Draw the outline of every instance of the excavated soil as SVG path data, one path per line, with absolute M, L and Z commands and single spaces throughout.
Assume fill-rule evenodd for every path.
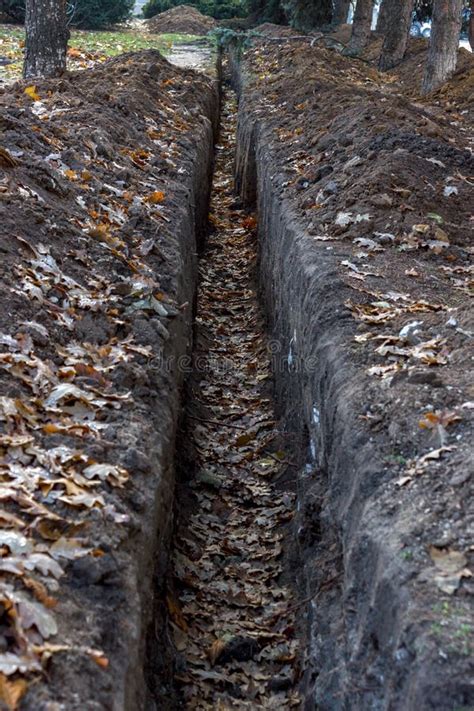
M 313 600 L 306 608 L 308 645 L 303 690 L 306 709 L 468 709 L 474 702 L 472 680 L 472 521 L 468 503 L 472 498 L 472 310 L 470 300 L 472 269 L 472 114 L 449 97 L 467 95 L 473 74 L 464 69 L 440 92 L 425 100 L 405 92 L 392 76 L 381 75 L 367 62 L 350 60 L 333 51 L 299 42 L 255 41 L 240 63 L 234 53 L 234 78 L 240 92 L 237 166 L 238 189 L 245 200 L 258 206 L 261 286 L 279 353 L 275 358 L 276 392 L 282 418 L 297 436 L 308 438 L 306 466 L 298 474 L 298 514 L 294 523 L 302 560 L 297 574 Z
M 469 58 L 449 84 L 432 97 L 420 99 L 409 80 L 416 52 L 393 74 L 379 75 L 370 61 L 353 60 L 266 25 L 249 50 L 230 54 L 239 98 L 236 137 L 236 104 L 226 89 L 211 200 L 210 229 L 197 269 L 197 245 L 206 225 L 218 96 L 212 79 L 170 66 L 156 51 L 122 56 L 99 68 L 31 86 L 20 84 L 0 93 L 0 183 L 3 310 L 0 314 L 0 446 L 2 450 L 0 533 L 0 699 L 8 709 L 209 709 L 300 708 L 333 711 L 380 709 L 459 710 L 474 706 L 472 651 L 472 414 L 473 410 L 471 276 L 472 169 Z M 181 429 L 180 389 L 188 375 Z M 175 497 L 175 439 L 180 475 Z
M 34 709 L 142 709 L 147 691 L 143 675 L 146 632 L 152 621 L 152 567 L 163 570 L 170 533 L 174 485 L 174 441 L 178 417 L 179 390 L 184 376 L 178 360 L 189 352 L 196 275 L 196 238 L 206 223 L 217 93 L 211 79 L 171 66 L 158 52 L 150 51 L 112 59 L 102 67 L 31 86 L 20 84 L 0 94 L 0 122 L 3 130 L 0 157 L 0 193 L 2 224 L 0 232 L 2 300 L 0 315 L 0 429 L 1 465 L 0 698 L 7 708 Z
M 466 109 L 473 110 L 474 88 L 473 54 L 464 48 L 459 48 L 456 71 L 453 78 L 433 94 L 429 100 L 429 104 L 435 104 L 440 100 L 453 110 L 459 112 Z M 404 60 L 396 67 L 383 75 L 385 80 L 394 84 L 394 89 L 402 88 L 404 95 L 417 99 L 420 91 L 429 43 L 427 39 L 409 37 Z M 360 61 L 376 66 L 383 46 L 383 37 L 372 31 L 367 46 L 361 55 Z M 346 47 L 349 43 L 352 29 L 352 25 L 342 25 L 327 35 Z
M 193 6 L 185 5 L 179 5 L 157 15 L 149 19 L 146 24 L 150 32 L 157 34 L 176 33 L 181 33 L 195 35 L 204 35 L 217 26 L 217 22 L 213 18 L 203 14 Z

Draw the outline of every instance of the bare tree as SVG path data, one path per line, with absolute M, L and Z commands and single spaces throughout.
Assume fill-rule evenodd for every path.
M 383 70 L 387 70 L 392 68 L 401 62 L 405 54 L 408 40 L 414 3 L 414 0 L 384 0 L 385 12 L 386 17 L 382 20 L 385 27 L 385 37 L 379 62 L 379 69 Z
M 348 48 L 346 53 L 350 55 L 357 55 L 363 50 L 367 43 L 370 35 L 374 0 L 357 0 L 356 8 L 354 15 L 352 33 Z
M 332 23 L 335 25 L 343 24 L 347 22 L 350 5 L 350 0 L 335 0 L 334 5 Z
M 426 94 L 437 88 L 452 75 L 456 68 L 461 24 L 461 18 L 462 0 L 434 0 L 430 43 L 421 91 Z
M 23 74 L 25 78 L 42 77 L 52 77 L 59 76 L 66 70 L 66 54 L 69 35 L 66 18 L 66 0 L 26 0 L 26 15 L 25 19 L 26 41 L 26 50 Z

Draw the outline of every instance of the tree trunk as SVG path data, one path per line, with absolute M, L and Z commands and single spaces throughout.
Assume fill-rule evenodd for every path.
M 291 25 L 297 29 L 303 31 L 308 31 L 329 23 L 332 17 L 332 0 L 282 0 L 282 6 L 286 13 Z
M 354 56 L 360 53 L 365 47 L 368 41 L 370 34 L 373 10 L 373 6 L 374 0 L 357 0 L 356 8 L 354 15 L 352 33 L 348 48 L 346 53 Z
M 350 0 L 335 0 L 334 4 L 334 8 L 332 22 L 335 25 L 345 24 L 347 22 L 350 5 Z
M 27 0 L 26 7 L 25 27 L 26 33 L 26 50 L 23 74 L 25 78 L 42 77 L 55 77 L 61 75 L 66 70 L 66 53 L 69 36 L 66 19 L 66 0 Z
M 474 0 L 471 0 L 470 10 L 471 10 L 469 26 L 468 31 L 469 42 L 472 50 L 474 53 Z
M 382 0 L 379 10 L 377 21 L 376 30 L 377 33 L 383 35 L 387 32 L 390 12 L 390 0 Z
M 422 93 L 426 94 L 436 89 L 452 75 L 456 68 L 461 22 L 461 16 L 462 0 L 434 0 L 430 44 L 422 86 Z
M 386 19 L 382 20 L 385 24 L 385 37 L 379 62 L 379 70 L 389 70 L 401 62 L 405 54 L 411 24 L 414 2 L 414 0 L 384 0 Z

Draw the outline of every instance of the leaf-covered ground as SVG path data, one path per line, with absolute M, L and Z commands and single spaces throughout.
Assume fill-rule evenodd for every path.
M 68 69 L 73 70 L 91 68 L 97 64 L 104 62 L 107 58 L 131 51 L 139 51 L 147 49 L 156 49 L 166 56 L 170 52 L 173 45 L 180 45 L 197 38 L 193 35 L 179 34 L 151 34 L 144 28 L 125 28 L 115 31 L 87 31 L 73 30 L 69 41 L 68 58 Z M 2 24 L 0 28 L 0 84 L 11 82 L 21 77 L 25 40 L 25 33 L 22 27 Z
M 283 356 L 283 376 L 279 378 L 289 426 L 311 437 L 307 461 L 311 476 L 298 475 L 303 568 L 307 585 L 316 593 L 329 577 L 339 573 L 337 585 L 323 591 L 313 612 L 307 679 L 309 696 L 319 708 L 464 708 L 474 704 L 471 657 L 473 641 L 472 437 L 473 428 L 472 321 L 472 151 L 474 58 L 460 51 L 459 69 L 450 81 L 432 96 L 419 97 L 414 83 L 427 48 L 410 50 L 404 62 L 387 76 L 367 61 L 354 61 L 325 46 L 311 47 L 308 40 L 276 41 L 257 40 L 243 53 L 237 164 L 240 184 L 255 173 L 254 155 L 257 159 L 261 285 Z M 324 564 L 331 539 L 339 545 L 341 562 Z
M 236 109 L 234 97 L 225 95 L 211 206 L 211 221 L 213 228 L 200 263 L 200 281 L 196 321 L 198 334 L 188 415 L 195 470 L 191 482 L 193 506 L 182 506 L 187 497 L 180 498 L 180 525 L 174 557 L 174 588 L 169 593 L 170 633 L 180 657 L 175 678 L 188 709 L 286 709 L 299 707 L 300 701 L 294 687 L 298 679 L 298 652 L 293 591 L 280 580 L 285 565 L 282 546 L 284 526 L 292 517 L 295 496 L 281 485 L 289 454 L 281 448 L 269 391 L 271 349 L 266 339 L 254 281 L 256 264 L 256 219 L 239 208 L 233 190 Z
M 193 218 L 204 210 L 212 137 L 210 123 L 217 100 L 210 80 L 171 66 L 158 52 L 150 51 L 111 58 L 107 64 L 53 81 L 37 81 L 34 91 L 23 83 L 0 94 L 0 123 L 3 129 L 0 153 L 1 262 L 2 306 L 0 313 L 0 698 L 12 710 L 23 695 L 22 707 L 37 711 L 54 701 L 70 710 L 88 708 L 90 698 L 103 709 L 122 697 L 129 667 L 138 666 L 142 591 L 152 583 L 136 569 L 151 570 L 157 525 L 167 527 L 163 509 L 170 505 L 173 451 L 173 418 L 177 419 L 177 375 L 165 370 L 166 357 L 185 344 L 193 290 L 192 263 L 188 260 L 194 249 Z M 138 673 L 126 682 L 130 690 Z M 181 264 L 189 266 L 184 280 Z

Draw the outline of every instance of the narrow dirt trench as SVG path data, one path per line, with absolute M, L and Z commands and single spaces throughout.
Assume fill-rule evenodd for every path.
M 282 483 L 287 466 L 276 426 L 271 395 L 270 345 L 266 339 L 255 286 L 256 254 L 256 219 L 240 208 L 233 191 L 233 179 L 236 125 L 236 99 L 227 87 L 223 94 L 222 121 L 211 199 L 211 232 L 201 257 L 196 322 L 196 345 L 187 401 L 187 430 L 180 462 L 189 462 L 177 497 L 178 522 L 167 597 L 169 634 L 176 648 L 175 683 L 179 704 L 191 709 L 286 709 L 300 706 L 295 684 L 298 650 L 293 592 L 285 585 L 283 539 L 294 508 L 294 496 Z

